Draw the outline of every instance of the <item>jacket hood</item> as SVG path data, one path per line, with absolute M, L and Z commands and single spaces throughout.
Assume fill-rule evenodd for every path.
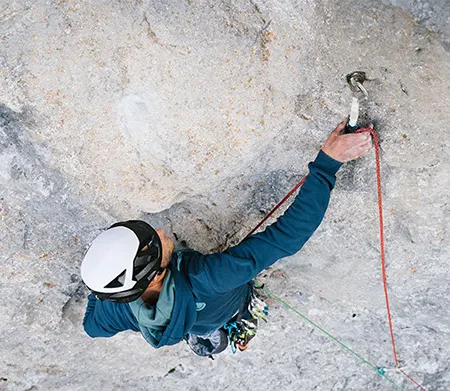
M 157 348 L 167 345 L 173 345 L 179 342 L 189 333 L 196 319 L 196 305 L 191 291 L 185 278 L 171 263 L 168 267 L 168 272 L 167 279 L 164 283 L 160 298 L 155 306 L 147 307 L 143 301 L 139 299 L 132 303 L 130 303 L 130 307 L 138 322 L 140 330 L 145 340 L 154 347 Z
M 157 303 L 153 305 L 149 305 L 140 298 L 128 304 L 137 321 L 142 334 L 143 334 L 145 339 L 153 346 L 157 346 L 159 343 L 166 328 L 170 323 L 172 310 L 173 310 L 175 299 L 175 283 L 170 270 L 168 269 L 163 282 L 163 284 Z

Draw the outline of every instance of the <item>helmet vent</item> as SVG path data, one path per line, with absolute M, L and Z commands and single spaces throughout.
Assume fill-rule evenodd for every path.
M 124 285 L 126 270 L 124 270 L 124 271 L 107 285 L 106 284 L 105 288 L 118 288 L 124 286 Z

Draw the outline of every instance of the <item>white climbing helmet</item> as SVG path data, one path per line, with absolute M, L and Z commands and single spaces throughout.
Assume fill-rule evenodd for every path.
M 97 237 L 87 251 L 81 265 L 81 276 L 85 284 L 99 299 L 117 302 L 130 302 L 140 297 L 156 274 L 161 271 L 162 248 L 160 239 L 156 231 L 146 222 L 138 220 L 132 220 L 124 222 L 116 223 Z M 141 251 L 146 247 L 145 251 Z

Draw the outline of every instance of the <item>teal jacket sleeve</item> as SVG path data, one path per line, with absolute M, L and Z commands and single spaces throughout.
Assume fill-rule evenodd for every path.
M 260 272 L 280 259 L 294 254 L 301 249 L 321 223 L 329 203 L 330 195 L 336 180 L 335 174 L 342 164 L 320 151 L 315 161 L 309 164 L 309 174 L 298 195 L 286 212 L 277 221 L 262 232 L 252 235 L 237 246 L 232 247 L 221 253 L 216 253 L 205 256 L 195 266 L 197 277 L 210 284 L 210 288 L 217 293 L 223 293 L 249 282 Z
M 110 337 L 116 334 L 116 332 L 108 329 L 99 318 L 98 313 L 99 313 L 99 309 L 96 310 L 96 306 L 97 300 L 93 294 L 88 295 L 88 301 L 85 314 L 83 321 L 83 326 L 86 332 L 91 338 L 100 337 Z
M 83 321 L 83 326 L 85 331 L 91 338 L 102 337 L 109 337 L 113 336 L 119 332 L 127 330 L 138 331 L 140 330 L 137 320 L 132 313 L 131 309 L 127 303 L 117 303 L 98 300 L 93 294 L 89 294 L 85 315 Z

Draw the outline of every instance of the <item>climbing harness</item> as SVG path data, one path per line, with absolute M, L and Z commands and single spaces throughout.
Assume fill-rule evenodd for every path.
M 244 302 L 243 305 L 236 316 L 221 328 L 227 332 L 230 346 L 233 354 L 238 350 L 242 351 L 246 349 L 251 339 L 256 335 L 258 322 L 259 319 L 267 323 L 268 307 L 261 297 L 261 285 L 256 281 L 252 281 L 252 290 L 250 299 Z M 248 319 L 244 318 L 247 311 L 249 317 Z
M 376 165 L 377 187 L 379 222 L 379 228 L 381 263 L 383 287 L 389 327 L 394 358 L 397 369 L 420 389 L 426 391 L 426 389 L 402 369 L 398 358 L 394 335 L 392 321 L 387 284 L 385 257 L 384 225 L 383 220 L 382 194 L 381 183 L 380 153 L 378 136 L 372 127 L 363 128 L 359 128 L 355 120 L 353 128 L 347 130 L 353 130 L 357 133 L 370 133 L 372 137 L 375 150 Z M 379 375 L 386 379 L 399 390 L 403 389 L 395 384 L 386 374 L 385 368 L 380 366 L 376 366 L 364 359 L 330 334 L 310 320 L 294 308 L 272 293 L 263 287 L 265 292 L 302 317 L 315 327 L 319 328 L 323 332 L 334 340 L 343 347 L 351 352 L 367 364 L 373 367 Z M 347 80 L 351 89 L 354 93 L 361 92 L 367 99 L 368 95 L 367 91 L 362 84 L 366 79 L 365 72 L 357 71 L 347 75 Z M 245 238 L 245 239 L 258 230 L 280 207 L 289 198 L 303 185 L 307 177 L 304 177 L 267 215 Z
M 229 345 L 233 354 L 239 350 L 241 351 L 246 350 L 251 339 L 255 337 L 257 330 L 258 321 L 261 320 L 267 322 L 268 311 L 268 307 L 262 299 L 261 291 L 261 287 L 255 280 L 248 284 L 251 286 L 251 292 L 248 298 L 242 303 L 241 307 L 233 317 L 225 324 L 220 328 L 207 335 L 203 335 L 187 334 L 184 338 L 187 343 L 194 353 L 200 356 L 207 357 L 214 359 L 212 356 L 223 352 Z

